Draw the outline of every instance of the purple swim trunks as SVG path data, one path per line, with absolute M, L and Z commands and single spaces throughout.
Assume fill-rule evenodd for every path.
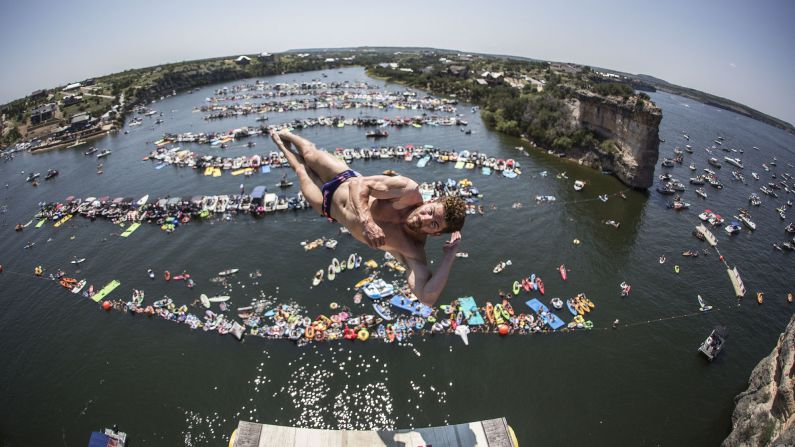
M 347 180 L 353 177 L 361 176 L 358 172 L 348 169 L 337 175 L 328 182 L 322 185 L 321 190 L 323 198 L 322 201 L 322 216 L 327 217 L 332 223 L 334 220 L 330 214 L 330 210 L 333 196 L 338 187 Z

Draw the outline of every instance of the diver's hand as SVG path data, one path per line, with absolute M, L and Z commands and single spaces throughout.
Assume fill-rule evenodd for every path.
M 382 228 L 370 219 L 369 219 L 363 223 L 363 234 L 366 241 L 368 245 L 372 248 L 378 248 L 385 244 L 385 235 Z
M 459 244 L 461 240 L 461 232 L 457 231 L 451 234 L 450 240 L 445 243 L 443 247 L 443 252 L 444 250 L 445 255 L 458 253 Z

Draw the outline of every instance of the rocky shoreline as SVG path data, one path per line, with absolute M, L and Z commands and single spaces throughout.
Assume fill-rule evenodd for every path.
M 732 432 L 722 443 L 723 447 L 746 446 L 791 446 L 795 445 L 795 384 L 794 378 L 795 372 L 795 316 L 793 316 L 771 353 L 760 361 L 751 373 L 748 389 L 739 394 L 735 399 L 736 406 L 732 416 Z

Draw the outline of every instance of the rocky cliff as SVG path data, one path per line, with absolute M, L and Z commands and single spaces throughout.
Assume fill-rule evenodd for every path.
M 723 447 L 748 446 L 795 446 L 795 428 L 792 424 L 795 420 L 795 383 L 792 378 L 795 373 L 795 317 L 794 315 L 770 355 L 761 360 L 751 373 L 748 389 L 735 398 L 736 406 L 732 416 L 732 432 L 723 442 Z
M 573 118 L 577 124 L 598 134 L 602 137 L 611 140 L 612 144 L 606 144 L 597 151 L 584 153 L 580 159 L 581 163 L 600 169 L 614 172 L 621 181 L 634 188 L 650 188 L 654 181 L 654 171 L 659 155 L 659 127 L 662 117 L 662 111 L 649 100 L 644 100 L 634 97 L 627 101 L 613 97 L 605 98 L 586 91 L 579 91 L 571 105 Z

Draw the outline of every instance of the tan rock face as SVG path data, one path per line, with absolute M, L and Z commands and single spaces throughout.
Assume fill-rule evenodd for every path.
M 659 157 L 659 125 L 662 118 L 662 111 L 649 101 L 639 106 L 632 99 L 628 104 L 617 99 L 600 97 L 586 92 L 579 92 L 578 97 L 578 106 L 575 114 L 581 126 L 597 133 L 603 137 L 616 141 L 618 147 L 616 151 L 608 153 L 599 152 L 598 157 L 600 166 L 596 166 L 592 159 L 587 163 L 605 170 L 612 170 L 621 181 L 634 188 L 650 188 L 654 180 L 654 170 Z
M 780 336 L 777 344 L 770 355 L 761 360 L 751 373 L 748 389 L 735 398 L 736 406 L 732 416 L 732 431 L 722 444 L 724 447 L 747 446 L 795 446 L 795 429 L 792 424 L 795 419 L 795 389 L 793 379 L 795 360 L 795 315 L 785 330 Z

